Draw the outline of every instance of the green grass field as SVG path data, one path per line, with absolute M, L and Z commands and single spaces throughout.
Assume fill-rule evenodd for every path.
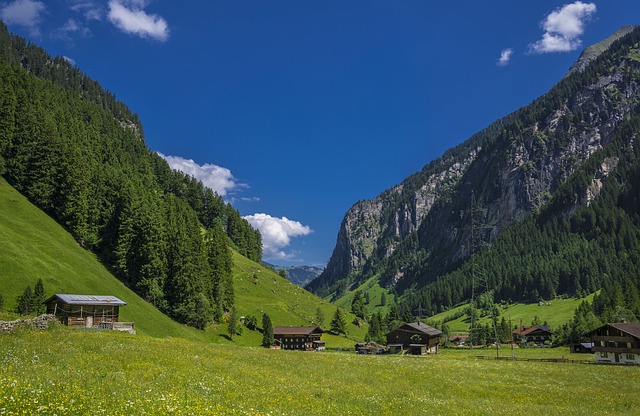
M 21 331 L 0 336 L 0 414 L 99 414 L 122 415 L 152 414 L 325 415 L 407 415 L 438 414 L 474 415 L 495 414 L 595 415 L 606 414 L 626 415 L 639 414 L 640 367 L 587 365 L 581 364 L 483 360 L 477 360 L 478 351 L 446 350 L 435 356 L 365 356 L 347 353 L 281 351 L 197 342 L 177 338 L 165 339 L 109 332 L 78 332 L 59 327 L 43 332 Z M 566 349 L 518 350 L 522 354 L 559 356 L 568 353 Z

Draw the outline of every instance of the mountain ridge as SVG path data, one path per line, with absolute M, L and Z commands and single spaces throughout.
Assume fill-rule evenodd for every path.
M 597 152 L 611 143 L 639 102 L 640 62 L 637 58 L 639 29 L 622 29 L 622 35 L 608 42 L 607 48 L 589 61 L 580 71 L 575 70 L 534 102 L 497 121 L 427 165 L 401 183 L 370 200 L 357 202 L 347 213 L 340 227 L 335 248 L 323 274 L 306 287 L 324 296 L 331 294 L 338 296 L 372 276 L 379 275 L 380 282 L 387 287 L 401 292 L 415 285 L 419 288 L 456 269 L 470 257 L 469 232 L 469 211 L 471 194 L 486 211 L 482 221 L 494 227 L 483 236 L 488 243 L 512 225 L 554 203 L 554 196 L 573 175 Z M 580 197 L 561 216 L 567 218 L 580 206 L 588 205 L 597 196 L 608 176 L 615 171 L 618 161 L 613 157 L 603 167 L 593 170 L 594 179 L 586 183 Z

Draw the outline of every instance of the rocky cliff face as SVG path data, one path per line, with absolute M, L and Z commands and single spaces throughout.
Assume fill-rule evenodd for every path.
M 491 225 L 486 238 L 493 239 L 510 225 L 546 204 L 554 191 L 596 151 L 609 142 L 624 119 L 640 102 L 640 55 L 636 38 L 640 37 L 638 28 L 624 27 L 610 38 L 590 48 L 572 68 L 568 76 L 547 94 L 528 106 L 495 123 L 395 187 L 370 200 L 357 202 L 346 214 L 339 231 L 335 249 L 324 273 L 308 285 L 309 289 L 326 294 L 378 273 L 385 285 L 405 288 L 414 283 L 420 285 L 432 280 L 469 256 L 468 210 L 472 193 L 484 209 L 483 222 Z M 575 205 L 587 204 L 598 194 L 603 179 L 615 169 L 616 160 L 607 160 L 585 192 L 575 198 Z M 597 59 L 610 48 L 619 51 Z

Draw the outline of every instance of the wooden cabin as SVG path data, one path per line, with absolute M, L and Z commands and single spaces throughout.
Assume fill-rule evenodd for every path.
M 119 322 L 119 308 L 127 304 L 114 296 L 81 295 L 71 294 L 55 294 L 44 302 L 48 313 L 56 316 L 64 325 L 77 327 L 92 328 L 113 329 L 134 332 L 133 323 Z
M 588 335 L 592 344 L 592 349 L 595 354 L 595 360 L 598 362 L 623 363 L 630 364 L 640 364 L 640 323 L 608 323 L 592 331 Z
M 280 345 L 281 349 L 290 350 L 302 350 L 306 351 L 321 350 L 325 349 L 325 342 L 320 340 L 323 331 L 317 326 L 312 327 L 304 326 L 276 326 L 274 329 L 274 340 Z
M 443 333 L 439 330 L 421 322 L 414 323 L 406 323 L 386 334 L 388 348 L 389 346 L 392 351 L 403 350 L 409 350 L 413 354 L 419 355 L 426 354 L 434 354 L 438 352 L 440 337 Z

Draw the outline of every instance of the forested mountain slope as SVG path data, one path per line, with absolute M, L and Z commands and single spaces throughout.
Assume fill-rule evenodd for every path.
M 179 322 L 202 327 L 212 320 L 218 320 L 234 306 L 230 246 L 254 261 L 261 260 L 261 238 L 230 204 L 194 179 L 170 169 L 167 163 L 145 145 L 142 127 L 136 115 L 101 87 L 62 58 L 53 58 L 40 48 L 8 33 L 6 26 L 0 22 L 0 174 L 23 195 L 65 227 L 80 245 L 95 252 L 109 270 L 135 292 Z
M 401 308 L 412 310 L 420 305 L 430 314 L 446 309 L 471 297 L 471 209 L 473 197 L 481 211 L 477 221 L 483 224 L 482 240 L 493 243 L 490 251 L 479 254 L 479 262 L 498 300 L 535 300 L 565 293 L 572 295 L 606 289 L 596 303 L 600 313 L 620 307 L 640 312 L 637 298 L 640 264 L 639 170 L 637 137 L 640 130 L 640 29 L 635 27 L 617 40 L 603 43 L 601 50 L 533 103 L 496 122 L 396 186 L 372 200 L 358 202 L 347 212 L 339 231 L 336 247 L 324 273 L 306 287 L 324 296 L 333 293 L 337 296 L 376 275 L 382 284 L 403 296 Z

